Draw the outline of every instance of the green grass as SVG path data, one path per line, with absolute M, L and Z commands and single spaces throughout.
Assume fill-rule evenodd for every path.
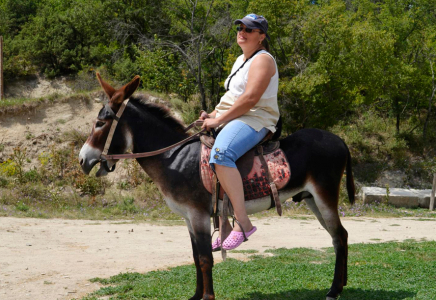
M 334 265 L 334 253 L 332 248 L 325 249 L 326 251 L 303 248 L 267 250 L 275 256 L 264 258 L 258 255 L 252 256 L 250 261 L 244 262 L 233 259 L 215 265 L 213 273 L 216 299 L 254 300 L 266 299 L 270 300 L 289 299 L 307 300 L 324 299 L 332 280 Z M 349 246 L 348 283 L 341 295 L 341 299 L 365 300 L 436 299 L 436 242 L 407 242 L 401 243 L 391 242 L 379 244 L 357 244 Z M 191 265 L 175 267 L 165 271 L 155 271 L 143 274 L 135 273 L 123 273 L 106 279 L 96 278 L 90 280 L 106 286 L 82 299 L 87 300 L 98 299 L 104 296 L 111 296 L 110 299 L 186 299 L 193 295 L 195 288 L 195 267 Z
M 0 108 L 10 107 L 19 106 L 24 104 L 36 102 L 40 102 L 42 100 L 39 98 L 7 98 L 0 101 Z

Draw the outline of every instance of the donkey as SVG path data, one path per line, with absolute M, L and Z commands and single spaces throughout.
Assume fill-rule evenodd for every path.
M 291 180 L 279 193 L 282 202 L 291 197 L 297 202 L 304 200 L 322 225 L 332 237 L 336 258 L 334 278 L 326 299 L 337 299 L 347 282 L 348 233 L 342 225 L 338 213 L 338 201 L 341 178 L 346 169 L 346 183 L 349 200 L 353 205 L 355 190 L 349 149 L 339 137 L 326 131 L 315 129 L 303 129 L 281 140 L 280 143 L 291 168 Z M 95 176 L 106 176 L 110 168 L 114 168 L 118 160 L 110 159 L 106 161 L 101 159 L 106 139 L 110 135 L 113 139 L 107 151 L 111 154 L 122 154 L 129 150 L 138 153 L 158 150 L 181 141 L 189 136 L 184 130 L 184 126 L 169 114 L 169 110 L 156 104 L 148 103 L 140 97 L 131 97 L 140 84 L 139 75 L 117 91 L 96 74 L 101 86 L 110 100 L 108 104 L 101 109 L 95 121 L 90 135 L 80 151 L 79 160 L 84 173 L 89 174 L 92 168 L 100 162 L 100 167 Z M 213 261 L 211 239 L 212 196 L 206 190 L 201 182 L 199 169 L 200 149 L 200 140 L 196 138 L 163 153 L 144 158 L 137 158 L 137 161 L 158 187 L 170 209 L 185 219 L 190 235 L 197 276 L 195 293 L 190 300 L 215 299 L 212 276 Z M 247 212 L 252 213 L 270 208 L 270 197 L 247 201 Z M 111 124 L 117 120 L 118 124 L 114 132 L 110 133 Z M 120 118 L 115 115 L 121 108 L 125 110 Z M 123 100 L 131 98 L 126 107 L 122 107 Z

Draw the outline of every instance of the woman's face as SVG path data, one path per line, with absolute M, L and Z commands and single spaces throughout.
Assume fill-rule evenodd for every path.
M 244 24 L 239 24 L 238 26 L 244 30 L 242 30 L 237 32 L 237 43 L 238 43 L 240 47 L 247 47 L 245 46 L 258 47 L 259 43 L 265 38 L 265 34 L 261 33 L 259 29 L 253 29 L 251 33 L 248 33 L 245 31 L 246 27 Z

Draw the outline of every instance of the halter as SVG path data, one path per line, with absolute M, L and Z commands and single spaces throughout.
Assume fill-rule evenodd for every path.
M 100 162 L 104 169 L 108 172 L 114 172 L 116 164 L 109 168 L 107 160 L 109 159 L 113 160 L 120 159 L 128 159 L 148 157 L 158 155 L 163 153 L 173 148 L 183 144 L 201 135 L 207 129 L 203 129 L 183 140 L 167 147 L 154 151 L 144 152 L 140 153 L 120 154 L 108 155 L 108 151 L 110 147 L 113 137 L 115 130 L 122 115 L 130 99 L 123 100 L 123 102 L 116 115 L 107 103 L 104 107 L 108 110 L 109 114 L 113 119 L 109 133 L 105 143 L 104 149 L 100 157 Z M 197 120 L 192 123 L 184 129 L 185 132 L 193 127 L 197 126 L 201 126 L 204 122 L 201 120 Z M 214 130 L 213 133 L 215 135 Z

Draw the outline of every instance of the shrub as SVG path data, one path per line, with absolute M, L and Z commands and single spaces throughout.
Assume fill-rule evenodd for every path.
M 82 173 L 81 175 L 76 178 L 73 182 L 74 187 L 78 188 L 81 192 L 81 193 L 92 196 L 95 196 L 99 194 L 104 194 L 105 190 L 108 185 L 107 179 L 103 178 L 98 178 L 94 176 L 86 176 L 86 175 Z
M 35 168 L 31 170 L 24 173 L 23 178 L 24 182 L 35 182 L 39 180 L 40 179 L 40 175 L 37 170 Z
M 138 206 L 137 208 L 135 205 L 135 200 L 133 197 L 129 196 L 130 197 L 125 197 L 122 202 L 118 205 L 119 209 L 125 214 L 130 213 L 135 213 L 139 212 Z
M 16 207 L 16 209 L 20 211 L 27 212 L 29 210 L 29 206 L 26 205 L 26 204 L 22 202 L 18 202 L 15 207 Z
M 8 180 L 5 178 L 1 176 L 0 177 L 0 188 L 6 188 L 8 185 Z
M 17 172 L 15 163 L 11 160 L 9 159 L 4 162 L 0 164 L 0 174 L 9 177 L 14 177 Z

